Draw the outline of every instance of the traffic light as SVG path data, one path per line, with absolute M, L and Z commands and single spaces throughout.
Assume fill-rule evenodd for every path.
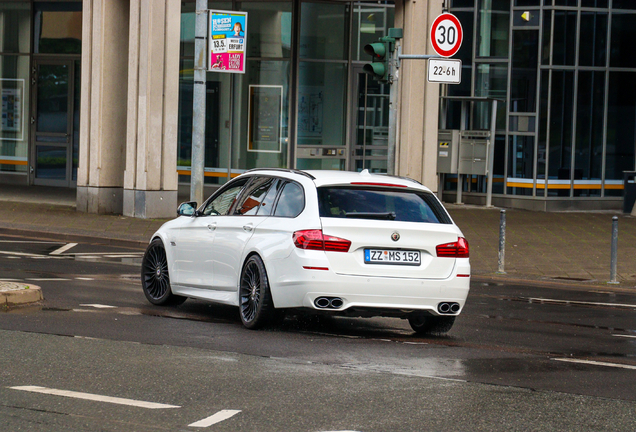
M 373 43 L 365 45 L 364 50 L 365 53 L 372 56 L 372 63 L 368 63 L 363 66 L 363 71 L 372 76 L 376 81 L 387 82 L 389 77 L 389 64 L 391 49 L 391 41 L 385 40 L 390 38 L 382 37 L 384 38 L 380 38 L 380 42 Z

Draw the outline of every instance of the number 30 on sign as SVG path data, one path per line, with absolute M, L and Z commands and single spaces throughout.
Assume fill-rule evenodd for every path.
M 438 16 L 433 23 L 430 36 L 432 45 L 437 54 L 443 57 L 450 57 L 456 54 L 461 46 L 463 36 L 462 27 L 457 17 L 449 13 L 445 13 Z

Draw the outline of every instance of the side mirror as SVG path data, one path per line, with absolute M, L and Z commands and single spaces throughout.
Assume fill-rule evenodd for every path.
M 185 202 L 181 204 L 180 204 L 177 210 L 177 216 L 195 216 L 196 214 L 197 203 L 195 202 Z

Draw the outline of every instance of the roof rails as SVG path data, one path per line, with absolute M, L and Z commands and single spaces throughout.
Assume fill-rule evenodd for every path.
M 308 173 L 301 170 L 295 169 L 273 168 L 255 168 L 246 171 L 243 173 L 248 173 L 258 171 L 275 171 L 293 173 L 302 175 L 311 179 L 311 180 L 315 180 L 315 177 Z

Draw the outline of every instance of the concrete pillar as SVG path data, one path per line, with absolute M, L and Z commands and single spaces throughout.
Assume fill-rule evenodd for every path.
M 177 169 L 178 91 L 180 24 L 180 0 L 130 0 L 130 45 L 128 61 L 128 120 L 126 130 L 125 168 L 123 200 L 123 214 L 127 216 L 153 218 L 174 216 L 176 211 L 178 179 Z
M 398 132 L 396 160 L 397 164 L 397 175 L 410 177 L 419 181 L 434 191 L 438 189 L 437 162 L 436 152 L 439 108 L 439 84 L 428 84 L 426 78 L 427 60 L 402 60 L 399 78 L 400 103 L 398 109 Z M 397 0 L 396 5 L 395 27 L 401 27 L 404 31 L 402 54 L 436 54 L 431 46 L 429 33 L 432 22 L 442 11 L 442 0 L 425 1 L 409 0 Z
M 122 213 L 123 176 L 125 159 L 126 125 L 126 107 L 128 72 L 128 42 L 129 0 L 83 0 L 82 51 L 81 76 L 81 111 L 79 161 L 77 184 L 77 210 L 94 213 Z

